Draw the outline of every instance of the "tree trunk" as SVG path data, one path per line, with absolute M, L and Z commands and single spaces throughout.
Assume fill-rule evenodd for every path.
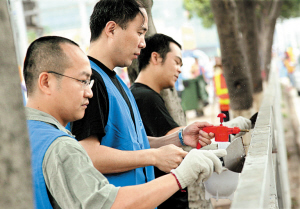
M 253 108 L 256 113 L 258 111 L 262 101 L 263 89 L 263 84 L 261 67 L 261 63 L 259 51 L 259 36 L 257 26 L 256 10 L 257 2 L 255 1 L 250 1 L 244 0 L 242 1 L 236 0 L 236 4 L 238 9 L 239 24 L 243 35 L 242 39 L 243 41 L 243 45 L 245 48 L 246 61 L 250 71 L 253 94 Z
M 262 8 L 261 14 L 261 18 L 259 18 L 260 30 L 260 41 L 261 51 L 263 55 L 264 56 L 260 56 L 263 58 L 262 63 L 263 64 L 262 68 L 265 74 L 265 80 L 268 81 L 268 79 L 272 54 L 272 50 L 273 38 L 275 29 L 276 21 L 280 14 L 281 8 L 283 1 L 279 1 L 278 0 L 274 1 L 266 1 L 260 2 L 261 5 L 263 9 Z
M 179 126 L 186 126 L 186 119 L 185 114 L 182 108 L 177 92 L 175 88 L 169 88 L 171 89 L 166 89 L 161 91 L 161 93 L 160 93 L 163 98 L 165 102 L 166 107 L 173 119 L 177 122 Z
M 250 1 L 244 0 L 242 1 L 236 1 L 237 4 L 239 9 L 238 8 L 239 16 L 244 14 L 244 20 L 246 21 L 240 21 L 239 24 L 243 26 L 241 26 L 243 34 L 243 41 L 245 44 L 246 53 L 248 61 L 248 64 L 249 70 L 251 74 L 253 90 L 253 93 L 258 93 L 262 92 L 263 88 L 262 82 L 260 62 L 259 55 L 259 40 L 256 21 L 255 15 L 256 11 L 256 1 Z
M 265 33 L 262 35 L 264 36 L 265 48 L 263 49 L 264 53 L 264 57 L 265 57 L 263 65 L 265 70 L 265 76 L 266 81 L 268 81 L 270 69 L 271 64 L 272 52 L 273 38 L 275 29 L 276 21 L 277 20 L 273 20 L 271 24 L 267 26 Z
M 230 101 L 230 108 L 234 111 L 248 110 L 252 108 L 252 104 L 253 100 L 252 95 L 252 84 L 250 78 L 251 78 L 244 55 L 243 48 L 241 41 L 241 35 L 238 29 L 237 11 L 236 6 L 234 1 L 220 0 L 211 0 L 212 9 L 217 27 L 220 43 L 221 52 L 224 75 L 229 93 Z
M 29 140 L 27 130 L 27 126 L 22 98 L 21 86 L 14 44 L 12 31 L 7 6 L 7 1 L 0 1 L 0 32 L 0 44 L 1 48 L 0 55 L 0 82 L 2 86 L 0 90 L 0 137 L 1 141 L 0 146 L 0 202 L 1 208 L 33 208 L 33 198 L 32 181 L 30 161 L 30 151 Z

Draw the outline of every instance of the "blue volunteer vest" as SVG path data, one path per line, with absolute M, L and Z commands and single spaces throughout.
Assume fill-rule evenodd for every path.
M 30 142 L 31 148 L 31 159 L 34 190 L 34 203 L 36 209 L 52 209 L 52 208 L 47 192 L 46 184 L 44 179 L 42 167 L 44 156 L 48 148 L 55 139 L 59 137 L 64 136 L 73 137 L 62 131 L 57 129 L 51 125 L 40 121 L 31 120 L 27 120 L 28 127 L 29 131 Z
M 131 92 L 123 81 L 116 75 L 128 97 L 129 100 L 132 106 L 136 128 L 132 120 L 129 107 L 117 88 L 112 82 L 108 75 L 98 66 L 90 60 L 91 68 L 98 72 L 102 76 L 107 90 L 109 102 L 109 110 L 108 121 L 105 127 L 106 135 L 102 139 L 101 144 L 110 147 L 121 150 L 131 151 L 149 149 L 150 147 L 148 139 L 134 98 Z M 125 186 L 142 184 L 150 181 L 154 179 L 154 170 L 153 166 L 148 166 L 144 168 L 143 167 L 134 169 L 126 172 L 105 175 L 108 179 L 110 183 L 116 186 Z

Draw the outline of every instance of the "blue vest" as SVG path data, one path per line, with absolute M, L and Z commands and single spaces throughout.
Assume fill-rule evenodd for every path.
M 123 81 L 116 75 L 128 97 L 129 100 L 132 106 L 136 128 L 132 120 L 129 107 L 119 91 L 105 72 L 98 66 L 90 60 L 91 68 L 98 72 L 102 76 L 107 90 L 109 103 L 109 110 L 108 121 L 105 127 L 106 135 L 102 139 L 101 144 L 110 147 L 121 150 L 131 151 L 149 149 L 150 147 L 148 139 L 134 98 L 131 92 Z M 142 184 L 150 181 L 154 179 L 154 170 L 153 166 L 148 166 L 144 168 L 143 167 L 134 169 L 126 172 L 105 175 L 108 179 L 110 183 L 116 186 L 125 186 Z
M 67 136 L 72 137 L 66 133 L 62 131 L 57 129 L 51 125 L 40 121 L 31 120 L 27 120 L 28 127 L 29 131 L 30 142 L 31 148 L 31 155 L 32 173 L 33 177 L 35 208 L 38 209 L 52 209 L 52 208 L 47 192 L 46 184 L 44 179 L 42 167 L 44 156 L 48 148 L 55 139 L 62 136 Z

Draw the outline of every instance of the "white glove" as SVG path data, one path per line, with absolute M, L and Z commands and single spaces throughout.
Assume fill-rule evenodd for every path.
M 237 117 L 227 122 L 224 122 L 223 125 L 229 127 L 229 128 L 238 127 L 241 129 L 246 129 L 250 130 L 251 128 L 251 121 L 248 119 L 244 117 L 240 116 Z M 235 134 L 235 138 L 242 136 L 246 133 L 248 132 L 241 132 L 236 135 Z
M 208 179 L 214 171 L 220 173 L 223 171 L 222 164 L 218 157 L 222 157 L 227 154 L 226 150 L 222 149 L 218 150 L 202 150 L 192 149 L 186 156 L 180 165 L 175 169 L 170 170 L 176 177 L 180 184 L 182 189 L 194 183 L 198 178 L 200 181 L 204 181 Z

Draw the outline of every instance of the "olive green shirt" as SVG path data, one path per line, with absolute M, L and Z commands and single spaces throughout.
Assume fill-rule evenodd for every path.
M 94 167 L 91 160 L 86 152 L 79 142 L 70 137 L 64 136 L 56 139 L 49 147 L 45 154 L 43 161 L 43 174 L 48 189 L 50 193 L 49 198 L 54 209 L 59 208 L 69 209 L 72 208 L 86 208 L 90 209 L 95 208 L 100 208 L 107 209 L 111 207 L 117 195 L 119 187 L 116 187 L 110 184 L 106 178 Z M 32 108 L 26 107 L 27 120 L 36 120 L 45 122 L 70 135 L 72 134 L 64 127 L 52 116 L 44 112 Z

